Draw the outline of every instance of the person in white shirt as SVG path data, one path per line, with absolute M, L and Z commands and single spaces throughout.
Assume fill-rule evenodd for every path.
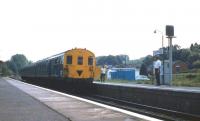
M 155 60 L 154 63 L 154 72 L 156 79 L 156 85 L 160 85 L 160 74 L 161 62 L 158 57 L 155 57 L 156 62 Z
M 101 74 L 100 78 L 101 82 L 104 82 L 105 81 L 106 73 L 106 66 L 104 65 L 101 69 Z

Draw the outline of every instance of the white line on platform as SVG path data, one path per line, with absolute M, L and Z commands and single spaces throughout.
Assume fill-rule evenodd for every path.
M 62 95 L 72 98 L 82 101 L 96 105 L 109 109 L 120 112 L 126 114 L 127 114 L 131 116 L 137 117 L 143 119 L 151 121 L 162 121 L 162 120 L 147 116 L 137 113 L 129 111 L 122 109 L 107 105 L 103 104 L 93 101 L 86 99 L 71 95 L 60 92 L 53 90 L 38 86 L 30 84 L 16 80 L 14 81 L 17 81 L 21 83 L 35 87 L 48 91 L 56 93 Z M 14 80 L 13 78 L 12 80 Z

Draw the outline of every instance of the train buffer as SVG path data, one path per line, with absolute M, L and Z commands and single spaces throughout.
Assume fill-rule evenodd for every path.
M 91 101 L 78 97 L 58 92 L 32 85 L 12 79 L 8 78 L 1 78 L 0 81 L 0 121 L 139 121 L 145 121 L 149 120 L 156 121 L 160 121 L 154 118 L 128 111 L 125 114 L 122 110 Z

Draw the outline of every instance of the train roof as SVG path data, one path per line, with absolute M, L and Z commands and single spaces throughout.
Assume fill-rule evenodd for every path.
M 49 57 L 43 59 L 35 62 L 36 63 L 43 62 L 41 61 L 46 61 L 50 59 L 56 58 L 57 57 L 62 56 L 66 53 L 74 50 L 86 50 L 92 54 L 94 57 L 94 53 L 90 51 L 85 48 L 84 49 L 80 48 L 76 48 L 72 49 L 62 52 L 58 54 L 53 55 Z
M 89 50 L 88 51 L 85 47 L 84 49 L 82 48 L 73 48 L 75 49 L 71 49 L 64 52 L 66 53 L 74 50 L 86 50 L 87 51 L 94 56 L 94 53 Z
M 75 50 L 85 50 L 92 54 L 94 57 L 94 53 L 90 51 L 85 48 L 84 49 L 82 48 L 75 48 L 73 49 L 72 47 L 72 49 L 62 52 L 58 54 L 53 55 L 49 57 L 45 58 L 41 60 L 39 60 L 31 64 L 24 67 L 24 68 L 33 66 L 34 65 L 44 61 L 48 61 L 49 60 L 60 56 L 64 56 L 65 53 Z
M 56 54 L 54 55 L 43 59 L 35 62 L 36 63 L 44 61 L 55 58 L 61 56 L 63 56 L 65 52 L 61 52 L 63 53 Z

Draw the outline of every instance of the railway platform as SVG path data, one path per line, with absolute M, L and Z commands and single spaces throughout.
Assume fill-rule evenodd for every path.
M 34 98 L 28 95 L 22 91 L 17 88 L 13 86 L 8 82 L 7 81 L 8 79 L 3 78 L 5 79 L 0 78 L 0 121 L 71 121 L 67 119 L 66 118 L 66 117 L 51 109 L 47 106 L 40 102 Z
M 36 86 L 8 78 L 0 78 L 0 121 L 145 121 L 149 120 L 156 121 L 160 120 L 154 118 L 139 114 L 132 112 L 127 111 L 95 102 L 81 98 L 66 94 L 51 90 Z
M 93 82 L 94 86 L 96 90 L 96 94 L 100 96 L 109 98 L 122 101 L 130 102 L 130 103 L 141 107 L 141 105 L 144 107 L 148 107 L 149 110 L 155 110 L 159 111 L 164 112 L 168 115 L 175 117 L 181 118 L 184 117 L 184 119 L 193 120 L 200 120 L 200 102 L 199 104 L 200 96 L 200 88 L 196 87 L 180 87 L 162 86 L 144 85 L 138 84 L 134 84 L 112 83 L 105 83 Z

